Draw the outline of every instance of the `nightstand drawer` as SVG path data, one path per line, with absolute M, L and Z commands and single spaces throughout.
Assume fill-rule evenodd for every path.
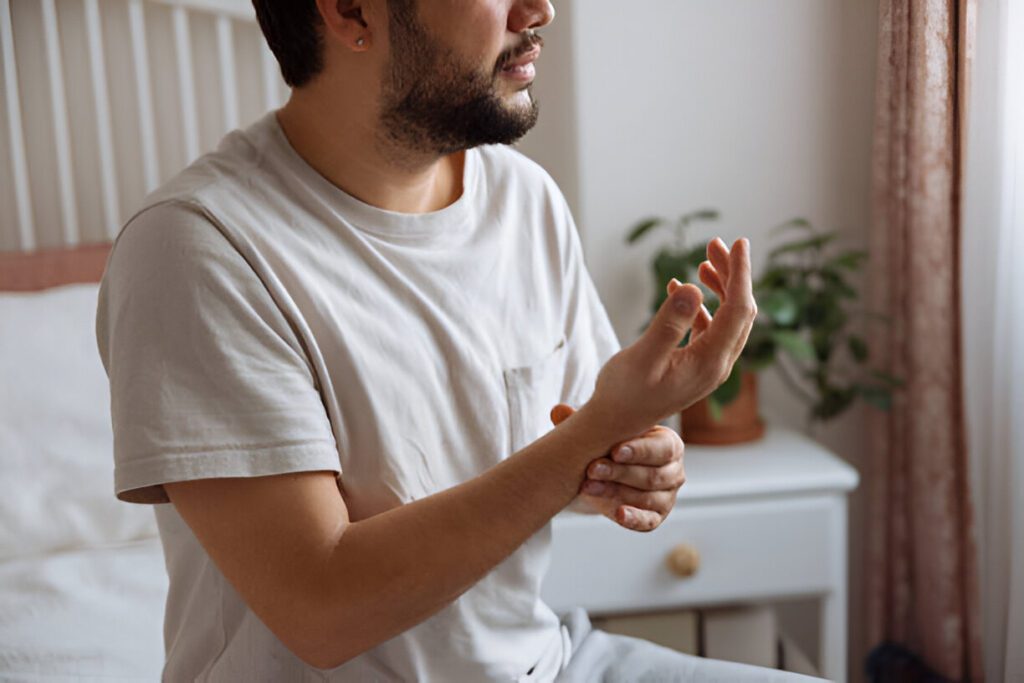
M 629 612 L 823 593 L 829 591 L 845 568 L 831 566 L 835 543 L 845 543 L 845 506 L 843 497 L 829 495 L 775 499 L 690 502 L 683 500 L 660 528 L 648 534 L 625 530 L 604 517 L 564 514 L 554 519 L 552 561 L 542 589 L 543 598 L 557 613 L 579 605 L 594 613 Z M 670 568 L 666 557 L 681 543 L 695 549 L 698 560 L 696 572 L 684 579 Z

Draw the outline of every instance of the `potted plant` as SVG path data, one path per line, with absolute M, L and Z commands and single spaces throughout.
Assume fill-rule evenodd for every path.
M 773 365 L 792 392 L 807 404 L 809 422 L 830 420 L 845 412 L 858 398 L 884 411 L 890 407 L 892 391 L 902 384 L 897 378 L 869 368 L 870 352 L 868 341 L 847 329 L 856 314 L 884 320 L 884 316 L 853 308 L 860 295 L 847 279 L 859 271 L 868 255 L 860 250 L 833 251 L 836 232 L 819 233 L 805 218 L 795 218 L 771 230 L 772 236 L 787 233 L 795 235 L 771 248 L 764 271 L 752 284 L 759 311 L 746 345 L 729 378 L 705 400 L 685 410 L 681 419 L 685 439 L 693 443 L 734 443 L 760 438 L 764 427 L 757 408 L 757 373 Z M 667 282 L 673 277 L 689 282 L 706 256 L 707 242 L 691 245 L 686 242 L 688 228 L 695 222 L 718 220 L 718 210 L 702 209 L 684 215 L 672 222 L 656 217 L 640 221 L 628 232 L 627 243 L 634 243 L 657 228 L 671 230 L 673 240 L 656 252 L 651 264 L 657 287 L 652 307 L 655 312 L 666 297 Z M 714 315 L 719 303 L 714 293 L 701 284 L 709 311 Z

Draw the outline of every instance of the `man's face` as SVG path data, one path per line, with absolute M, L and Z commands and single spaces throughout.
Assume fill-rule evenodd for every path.
M 547 0 L 388 0 L 390 54 L 383 76 L 381 119 L 388 137 L 399 146 L 430 154 L 447 154 L 485 144 L 510 143 L 519 139 L 535 125 L 539 110 L 530 90 L 534 75 L 532 61 L 539 53 L 543 41 L 533 30 L 549 23 L 554 13 Z

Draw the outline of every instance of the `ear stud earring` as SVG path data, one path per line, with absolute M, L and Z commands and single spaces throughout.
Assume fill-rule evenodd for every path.
M 364 46 L 366 40 L 362 37 L 358 37 L 356 41 L 356 45 L 360 47 Z

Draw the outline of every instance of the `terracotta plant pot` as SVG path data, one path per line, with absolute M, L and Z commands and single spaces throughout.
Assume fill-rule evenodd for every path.
M 741 378 L 741 390 L 736 399 L 723 407 L 721 419 L 717 421 L 712 418 L 707 398 L 682 411 L 681 416 L 681 436 L 684 442 L 692 444 L 719 445 L 733 444 L 757 440 L 763 436 L 765 428 L 758 409 L 757 373 L 752 372 L 744 372 Z

